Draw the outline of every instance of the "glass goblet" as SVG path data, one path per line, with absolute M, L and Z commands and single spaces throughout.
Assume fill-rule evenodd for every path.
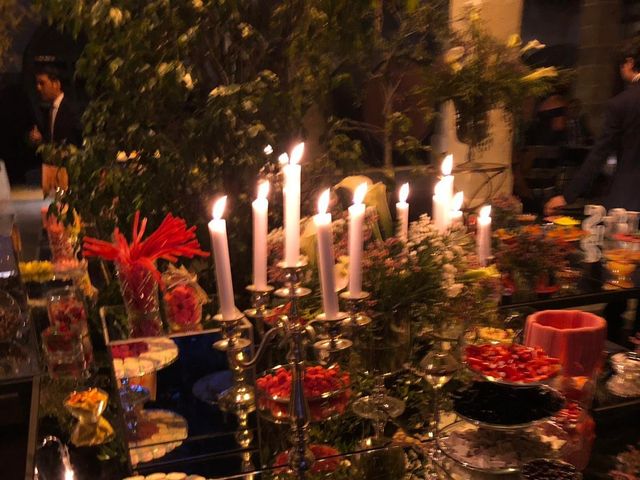
M 447 384 L 460 366 L 454 356 L 440 345 L 429 352 L 419 363 L 419 371 L 423 377 L 432 387 L 434 391 L 434 411 L 433 416 L 434 420 L 433 437 L 435 445 L 434 451 L 437 451 L 437 447 L 439 428 L 439 393 L 442 387 Z
M 386 314 L 381 314 L 373 318 L 371 323 L 356 337 L 354 345 L 363 363 L 362 367 L 369 375 L 373 376 L 374 384 L 371 394 L 355 401 L 352 406 L 354 412 L 359 416 L 374 421 L 376 444 L 380 444 L 383 439 L 383 433 L 387 420 L 402 415 L 405 409 L 405 402 L 388 394 L 384 382 L 385 376 L 393 374 L 402 370 L 408 357 L 410 342 L 410 320 L 405 311 L 395 310 Z

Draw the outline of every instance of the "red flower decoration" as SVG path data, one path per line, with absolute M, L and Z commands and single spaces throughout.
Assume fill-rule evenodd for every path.
M 195 235 L 195 226 L 188 228 L 184 220 L 169 213 L 164 219 L 159 227 L 144 240 L 142 238 L 146 229 L 147 219 L 143 218 L 140 223 L 140 212 L 136 210 L 133 227 L 131 244 L 117 227 L 113 234 L 114 241 L 111 243 L 91 237 L 85 237 L 83 244 L 83 254 L 87 257 L 97 257 L 123 265 L 128 270 L 133 270 L 133 266 L 140 266 L 149 271 L 161 287 L 163 286 L 161 275 L 154 264 L 156 260 L 163 259 L 173 263 L 180 257 L 192 258 L 196 256 L 207 257 L 208 253 L 201 250 L 199 243 Z

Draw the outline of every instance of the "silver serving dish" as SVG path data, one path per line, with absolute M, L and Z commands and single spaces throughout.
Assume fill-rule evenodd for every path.
M 451 434 L 468 430 L 478 430 L 477 426 L 468 423 L 464 421 L 460 421 L 452 424 L 444 428 L 440 433 L 437 443 L 443 454 L 455 464 L 460 466 L 468 470 L 493 475 L 510 475 L 518 473 L 522 464 L 539 457 L 536 452 L 532 452 L 531 458 L 525 458 L 516 460 L 513 464 L 498 468 L 482 467 L 466 459 L 460 457 L 453 448 L 448 445 L 447 440 Z M 558 440 L 561 445 L 552 445 L 548 444 L 548 456 L 554 458 L 559 456 L 559 451 L 566 442 L 563 438 L 558 437 Z M 542 437 L 542 432 L 539 427 L 532 427 L 530 432 L 533 438 L 538 437 L 540 444 L 546 443 Z M 558 435 L 565 435 L 558 426 L 552 428 L 557 429 Z M 502 433 L 507 436 L 509 432 L 495 432 Z M 553 424 L 546 424 L 551 426 Z
M 480 428 L 499 431 L 508 432 L 512 432 L 522 430 L 533 427 L 541 423 L 548 421 L 553 415 L 529 422 L 520 424 L 506 425 L 494 424 L 478 421 L 456 412 L 457 416 L 464 421 Z

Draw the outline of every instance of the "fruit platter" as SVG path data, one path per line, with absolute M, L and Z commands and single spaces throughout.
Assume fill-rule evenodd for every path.
M 564 227 L 568 227 L 580 225 L 580 220 L 569 216 L 546 216 L 544 220 L 555 225 Z
M 623 233 L 617 233 L 612 236 L 613 240 L 630 243 L 640 243 L 640 232 L 637 232 L 633 233 L 629 233 L 631 234 Z
M 178 348 L 175 342 L 169 338 L 155 338 L 141 341 L 137 341 L 112 345 L 110 346 L 115 375 L 117 379 L 139 377 L 159 370 L 173 363 L 178 358 Z
M 518 333 L 510 328 L 502 328 L 486 326 L 475 327 L 476 343 L 508 344 L 512 343 Z
M 160 458 L 181 446 L 184 440 L 188 438 L 188 425 L 184 417 L 167 410 L 154 409 L 141 412 L 138 422 L 136 438 L 129 440 L 129 449 L 130 459 L 133 466 Z
M 561 368 L 559 359 L 549 356 L 540 348 L 533 348 L 518 344 L 511 344 L 507 345 L 501 344 L 486 343 L 478 345 L 469 345 L 465 348 L 464 361 L 468 368 L 488 381 L 506 384 L 513 386 L 528 386 L 535 385 L 550 379 L 559 373 Z
M 349 373 L 342 370 L 338 365 L 329 367 L 317 366 L 306 366 L 303 383 L 305 396 L 308 403 L 311 421 L 323 421 L 338 416 L 346 411 L 351 395 L 351 382 Z M 263 373 L 256 381 L 256 391 L 258 408 L 261 414 L 269 420 L 279 424 L 288 422 L 289 401 L 291 390 L 291 374 L 287 366 L 278 366 Z

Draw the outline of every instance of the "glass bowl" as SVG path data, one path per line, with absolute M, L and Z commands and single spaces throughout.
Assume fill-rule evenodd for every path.
M 337 417 L 347 410 L 351 396 L 350 378 L 348 372 L 341 370 L 339 366 L 335 365 L 330 367 L 314 366 L 305 366 L 304 388 L 305 396 L 309 408 L 310 420 L 314 422 L 325 421 Z M 256 397 L 257 407 L 261 415 L 266 419 L 275 423 L 289 423 L 289 397 L 291 389 L 291 376 L 289 372 L 289 366 L 277 366 L 262 373 L 256 381 Z

